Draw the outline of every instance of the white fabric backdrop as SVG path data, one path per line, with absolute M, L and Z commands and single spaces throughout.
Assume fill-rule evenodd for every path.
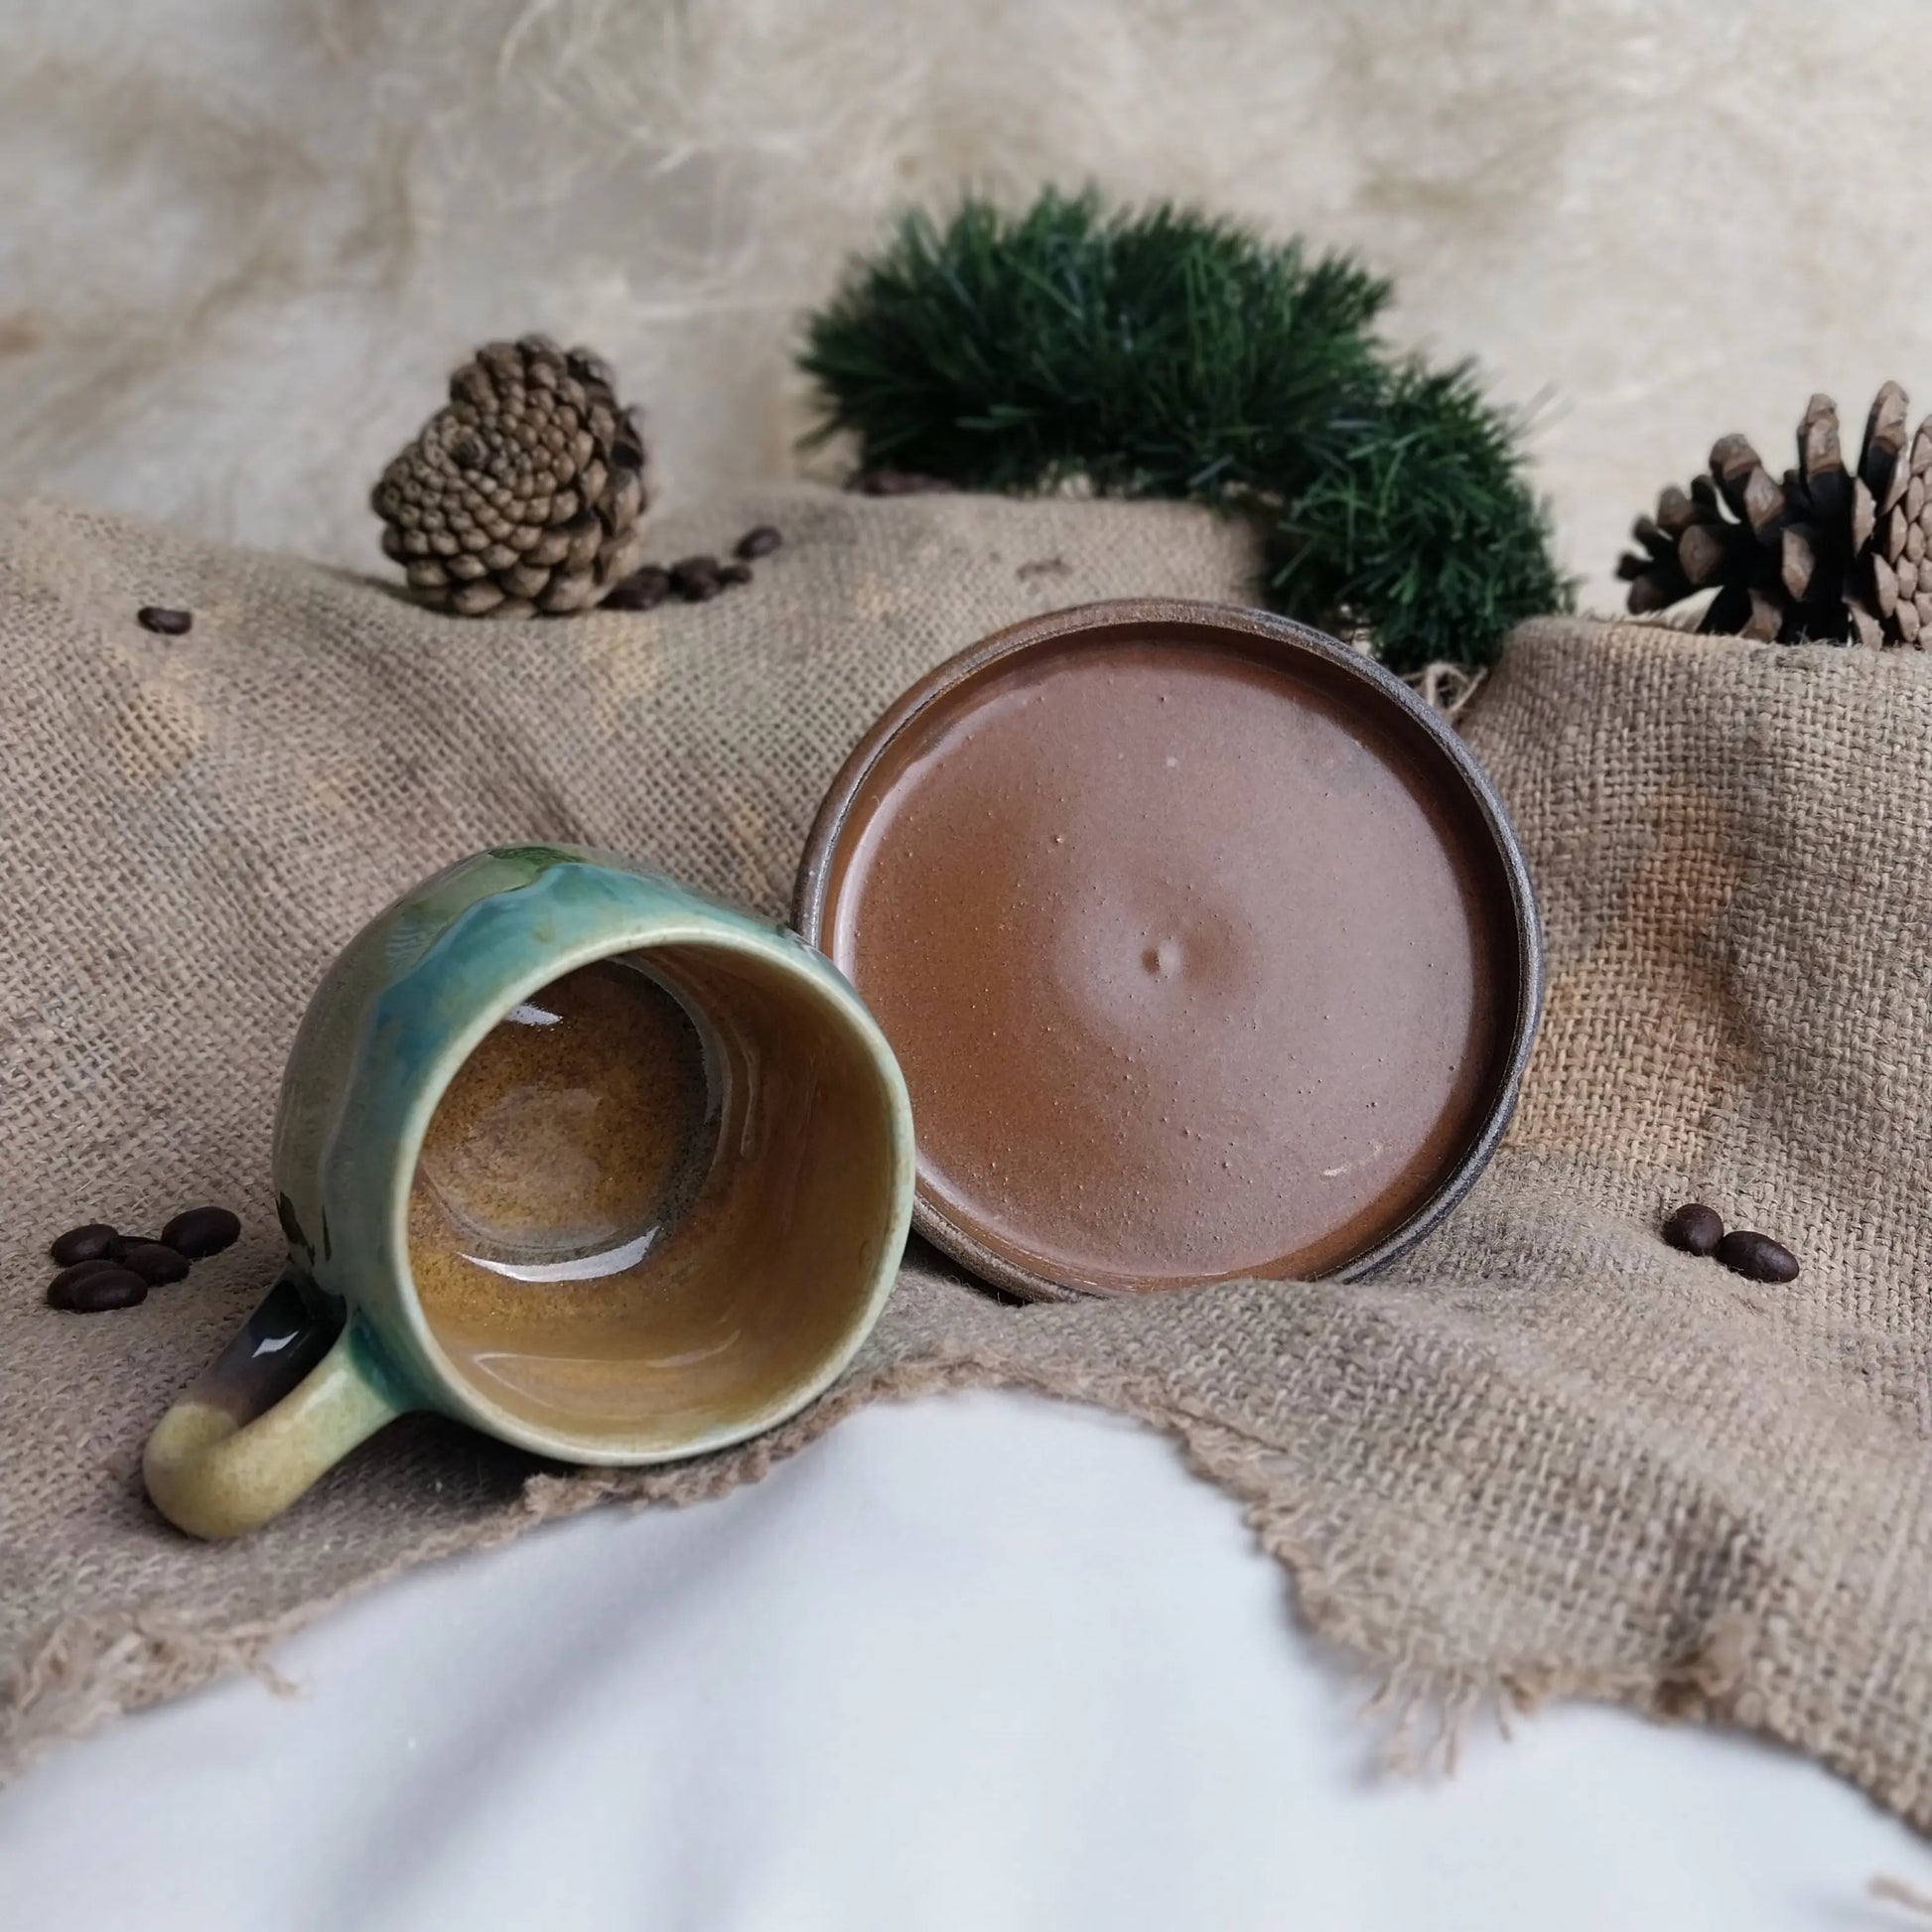
M 1253 1552 L 1234 1504 L 1187 1474 L 1168 1445 L 1117 1420 L 1015 1396 L 979 1395 L 864 1413 L 755 1487 L 683 1513 L 595 1513 L 382 1588 L 285 1647 L 297 1699 L 234 1682 L 58 1752 L 0 1802 L 0 1923 L 45 1932 L 277 1927 L 282 1932 L 517 1932 L 547 1926 L 689 1928 L 689 1932 L 1904 1932 L 1914 1918 L 1864 1895 L 1879 1872 L 1932 1889 L 1932 1850 L 1812 1764 L 1738 1737 L 1573 1707 L 1474 1737 L 1453 1779 L 1384 1775 L 1357 1689 L 1293 1626 L 1284 1573 Z

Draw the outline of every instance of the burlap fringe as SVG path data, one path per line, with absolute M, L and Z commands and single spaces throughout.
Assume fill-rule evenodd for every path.
M 119 1715 L 244 1672 L 283 1695 L 297 1688 L 269 1662 L 273 1648 L 343 1602 L 419 1564 L 509 1541 L 531 1527 L 607 1504 L 683 1506 L 751 1483 L 872 1402 L 991 1385 L 1061 1399 L 1100 1399 L 1101 1390 L 1074 1391 L 1002 1360 L 958 1359 L 897 1365 L 873 1377 L 854 1376 L 786 1427 L 734 1452 L 671 1467 L 530 1476 L 515 1503 L 489 1523 L 433 1537 L 347 1590 L 273 1618 L 210 1632 L 162 1604 L 120 1618 L 79 1614 L 61 1620 L 0 1689 L 0 1785 L 58 1742 L 80 1739 Z M 1105 1403 L 1175 1440 L 1189 1467 L 1240 1502 L 1260 1548 L 1289 1570 L 1306 1624 L 1352 1663 L 1375 1688 L 1361 1715 L 1385 1730 L 1379 1760 L 1394 1774 L 1454 1773 L 1471 1721 L 1487 1709 L 1506 1738 L 1508 1720 L 1560 1695 L 1631 1702 L 1663 1719 L 1719 1715 L 1741 1678 L 1750 1633 L 1740 1626 L 1718 1627 L 1690 1656 L 1626 1673 L 1517 1672 L 1486 1681 L 1425 1663 L 1391 1639 L 1368 1597 L 1353 1590 L 1325 1541 L 1319 1512 L 1282 1499 L 1267 1444 L 1172 1408 L 1152 1390 L 1110 1385 Z
M 1468 708 L 1486 680 L 1488 671 L 1438 659 L 1403 680 L 1449 723 L 1454 724 Z
M 234 1675 L 251 1675 L 276 1695 L 295 1695 L 301 1688 L 269 1660 L 275 1647 L 336 1607 L 419 1565 L 511 1540 L 551 1514 L 570 1514 L 601 1499 L 594 1495 L 572 1508 L 533 1506 L 528 1493 L 543 1479 L 532 1479 L 523 1498 L 491 1523 L 434 1536 L 349 1588 L 275 1617 L 208 1629 L 167 1604 L 151 1604 L 124 1615 L 76 1614 L 60 1619 L 0 1686 L 0 1787 L 13 1780 L 55 1744 L 82 1739 L 120 1715 L 150 1706 Z
M 294 1688 L 267 1660 L 272 1646 L 307 1616 L 226 1628 L 217 1636 L 203 1633 L 162 1605 L 120 1619 L 79 1613 L 61 1620 L 4 1686 L 5 1718 L 0 1723 L 0 1783 L 20 1773 L 52 1743 L 83 1737 L 116 1716 L 230 1674 L 249 1673 L 278 1694 Z
M 1902 1879 L 1883 1873 L 1872 1876 L 1866 1887 L 1867 1895 L 1876 1901 L 1892 1903 L 1918 1915 L 1932 1919 L 1932 1895 Z

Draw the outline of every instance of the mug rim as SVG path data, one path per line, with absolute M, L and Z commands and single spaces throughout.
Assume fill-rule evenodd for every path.
M 738 929 L 708 924 L 693 912 L 666 912 L 549 954 L 540 967 L 507 978 L 445 1042 L 430 1077 L 419 1084 L 401 1115 L 394 1139 L 384 1230 L 396 1307 L 417 1356 L 433 1375 L 439 1406 L 504 1442 L 578 1465 L 650 1466 L 728 1448 L 774 1428 L 816 1399 L 844 1372 L 874 1327 L 895 1286 L 911 1222 L 915 1172 L 910 1102 L 901 1071 L 881 1029 L 843 974 L 784 927 Z M 408 1214 L 410 1192 L 430 1122 L 455 1076 L 487 1035 L 513 1008 L 565 975 L 608 959 L 670 945 L 689 945 L 742 956 L 774 968 L 841 1021 L 860 1041 L 887 1115 L 891 1155 L 887 1238 L 863 1300 L 852 1312 L 837 1344 L 804 1380 L 784 1390 L 756 1411 L 673 1446 L 628 1444 L 622 1437 L 588 1438 L 545 1428 L 490 1399 L 458 1369 L 427 1319 L 409 1259 Z M 686 889 L 666 880 L 662 888 L 686 897 Z

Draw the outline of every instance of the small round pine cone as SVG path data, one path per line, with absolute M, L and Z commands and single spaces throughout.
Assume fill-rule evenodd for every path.
M 390 463 L 371 495 L 386 554 L 406 567 L 409 583 L 427 602 L 462 616 L 519 617 L 580 611 L 598 604 L 630 570 L 640 552 L 646 455 L 636 412 L 619 404 L 612 367 L 586 348 L 564 349 L 544 336 L 483 345 L 450 380 L 450 400 Z

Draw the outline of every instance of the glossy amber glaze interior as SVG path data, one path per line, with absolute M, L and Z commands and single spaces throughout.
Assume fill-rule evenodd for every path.
M 761 1417 L 816 1380 L 850 1341 L 874 1283 L 893 1169 L 890 1108 L 875 1066 L 823 995 L 754 956 L 683 944 L 579 969 L 540 991 L 493 1028 L 452 1079 L 427 1130 L 408 1204 L 410 1268 L 432 1333 L 478 1396 L 547 1433 L 590 1445 L 667 1451 Z
M 823 938 L 892 1040 L 914 1102 L 924 1207 L 1003 1265 L 1057 1286 L 1121 1293 L 1245 1275 L 1313 1276 L 1336 1270 L 1389 1238 L 1453 1177 L 1499 1102 L 1522 998 L 1510 884 L 1492 832 L 1453 761 L 1396 702 L 1311 651 L 1158 622 L 1022 648 L 941 691 L 887 744 L 856 797 L 829 870 Z

